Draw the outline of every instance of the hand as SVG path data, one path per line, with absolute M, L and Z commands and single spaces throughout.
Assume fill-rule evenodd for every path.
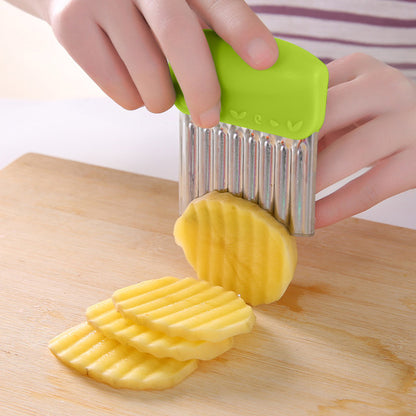
M 317 192 L 366 167 L 372 168 L 338 190 L 316 202 L 316 228 L 326 226 L 366 210 L 385 199 L 397 194 L 416 187 L 416 84 L 404 76 L 401 72 L 366 55 L 358 53 L 332 62 L 328 65 L 329 75 L 329 84 L 326 119 L 320 133 L 318 148 L 317 181 Z
M 245 61 L 256 69 L 265 69 L 276 61 L 278 54 L 277 45 L 269 31 L 243 0 L 51 0 L 36 0 L 43 8 L 42 17 L 49 22 L 57 38 L 75 60 L 100 87 L 104 92 L 126 109 L 134 109 L 144 105 L 153 113 L 163 112 L 172 106 L 175 100 L 175 94 L 166 61 L 170 62 L 181 86 L 194 121 L 202 127 L 211 127 L 219 123 L 220 101 L 220 89 L 214 65 L 201 25 L 205 24 L 213 29 L 230 44 Z

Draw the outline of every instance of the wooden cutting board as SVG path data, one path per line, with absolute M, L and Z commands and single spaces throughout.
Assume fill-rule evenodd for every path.
M 395 416 L 415 415 L 416 403 L 415 371 L 416 357 L 416 231 L 354 219 L 318 231 L 315 237 L 298 239 L 299 259 L 295 279 L 280 302 L 255 308 L 257 322 L 254 332 L 237 338 L 235 348 L 213 361 L 201 362 L 197 371 L 177 387 L 162 392 L 138 392 L 113 389 L 78 374 L 62 365 L 47 349 L 48 340 L 69 327 L 84 321 L 85 307 L 110 296 L 115 289 L 146 279 L 170 275 L 182 277 L 196 276 L 173 241 L 172 230 L 177 214 L 177 183 L 28 153 L 0 172 L 0 410 L 2 416 L 119 415 L 211 416 L 234 415 L 332 416 L 336 415 Z

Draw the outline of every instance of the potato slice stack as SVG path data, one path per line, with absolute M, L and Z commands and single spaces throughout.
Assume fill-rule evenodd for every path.
M 181 217 L 175 222 L 174 235 L 177 244 L 181 246 L 188 261 L 193 266 L 199 280 L 191 278 L 179 279 L 171 277 L 145 281 L 116 291 L 111 298 L 87 308 L 87 322 L 70 329 L 54 338 L 49 345 L 50 349 L 62 362 L 82 373 L 115 387 L 138 389 L 162 389 L 174 386 L 196 369 L 198 360 L 210 360 L 231 348 L 234 336 L 251 331 L 255 320 L 252 308 L 244 302 L 253 306 L 274 302 L 282 296 L 293 278 L 297 260 L 296 242 L 285 227 L 270 214 L 255 204 L 225 192 L 214 191 L 191 202 Z
M 197 367 L 197 360 L 208 360 L 216 357 L 232 347 L 234 336 L 251 331 L 255 321 L 253 310 L 235 293 L 209 283 L 191 278 L 180 279 L 173 277 L 165 277 L 160 279 L 145 281 L 116 291 L 111 298 L 91 306 L 86 311 L 87 321 L 64 332 L 50 341 L 49 348 L 64 364 L 99 381 L 118 388 L 143 389 L 162 389 L 173 387 L 193 372 Z

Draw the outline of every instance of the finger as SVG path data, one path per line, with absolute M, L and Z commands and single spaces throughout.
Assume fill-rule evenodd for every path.
M 397 194 L 416 187 L 416 165 L 414 161 L 416 158 L 416 151 L 413 149 L 407 149 L 404 151 L 396 154 L 382 161 L 369 171 L 328 196 L 316 202 L 316 220 L 315 224 L 316 228 L 324 227 L 364 211 L 384 200 Z
M 411 107 L 416 103 L 416 86 L 410 81 L 399 71 L 386 65 L 380 69 L 361 75 L 353 80 L 335 86 L 329 89 L 327 100 L 327 107 L 325 121 L 320 131 L 320 138 L 330 132 L 350 126 L 352 124 L 361 122 L 363 119 L 368 120 L 382 114 L 392 111 L 397 111 Z
M 328 86 L 329 88 L 342 83 L 350 81 L 362 74 L 376 69 L 385 64 L 368 55 L 361 53 L 356 53 L 334 60 L 327 65 L 329 74 L 329 81 Z
M 327 103 L 324 123 L 319 132 L 319 139 L 333 132 L 347 128 L 354 123 L 363 119 L 371 118 L 380 113 L 382 106 L 388 107 L 387 101 L 386 97 L 379 101 L 378 96 L 387 94 L 384 88 L 377 94 L 372 94 L 372 85 L 369 85 L 366 77 L 361 77 L 350 81 L 339 84 L 329 89 L 327 95 Z M 373 84 L 377 82 L 370 78 L 369 83 Z
M 127 109 L 135 109 L 142 106 L 143 102 L 124 64 L 115 50 L 107 35 L 86 15 L 82 17 L 78 16 L 74 19 L 63 14 L 53 21 L 52 27 L 58 40 L 73 58 L 104 92 L 120 105 Z
M 152 30 L 168 60 L 171 64 L 185 97 L 189 109 L 194 122 L 203 127 L 212 127 L 219 123 L 220 101 L 220 88 L 215 68 L 207 41 L 195 14 L 184 0 L 136 0 L 139 8 Z
M 383 76 L 375 77 L 370 74 L 366 74 L 347 82 L 336 85 L 328 90 L 326 114 L 324 123 L 319 133 L 320 138 L 331 132 L 345 128 L 364 119 L 368 120 L 393 109 L 397 110 L 402 107 L 402 101 L 391 99 L 395 92 L 385 87 Z
M 320 153 L 334 142 L 361 125 L 362 124 L 356 123 L 354 123 L 346 127 L 339 129 L 337 129 L 328 133 L 327 133 L 321 137 L 319 135 L 318 148 L 318 154 Z
M 272 35 L 265 25 L 243 0 L 189 0 L 189 3 L 196 12 L 200 16 L 210 25 L 217 34 L 233 47 L 236 52 L 250 65 L 259 70 L 268 68 L 276 62 L 278 55 L 278 49 L 277 44 Z
M 148 110 L 157 113 L 165 111 L 172 106 L 175 100 L 175 94 L 166 60 L 149 27 L 133 3 L 129 1 L 110 2 L 107 8 L 98 11 L 97 22 L 109 36 L 111 41 L 125 65 Z
M 393 113 L 382 115 L 351 131 L 332 143 L 318 154 L 318 158 L 316 180 L 316 187 L 318 192 L 365 167 L 370 166 L 380 159 L 387 157 L 409 145 L 414 138 L 416 127 L 416 111 L 415 108 L 397 113 Z

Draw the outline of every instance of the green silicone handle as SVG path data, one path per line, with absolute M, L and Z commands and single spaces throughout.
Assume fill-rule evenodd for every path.
M 205 32 L 215 65 L 221 88 L 221 108 L 220 121 L 292 139 L 304 139 L 320 129 L 324 121 L 328 80 L 328 74 L 327 67 L 317 58 L 302 48 L 283 40 L 276 39 L 279 50 L 279 56 L 277 61 L 271 68 L 264 70 L 255 70 L 243 61 L 229 45 L 211 30 Z M 172 70 L 171 73 L 176 92 L 176 105 L 180 111 L 189 114 L 184 96 Z

